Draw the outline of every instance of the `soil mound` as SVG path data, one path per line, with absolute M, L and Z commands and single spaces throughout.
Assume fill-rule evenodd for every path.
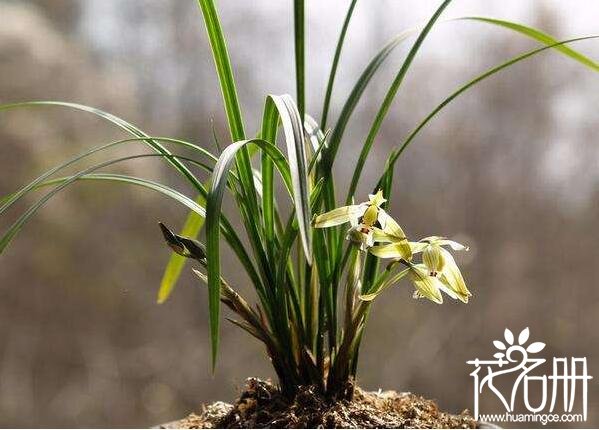
M 252 378 L 247 381 L 247 387 L 233 405 L 221 402 L 217 402 L 203 408 L 201 413 L 193 414 L 182 420 L 167 424 L 161 428 L 477 428 L 477 423 L 467 410 L 456 415 L 441 411 L 435 402 L 411 393 L 400 393 L 393 391 L 368 392 L 356 387 L 352 401 L 344 400 L 333 402 L 324 398 L 312 387 L 302 387 L 292 401 L 281 395 L 275 386 L 269 382 Z

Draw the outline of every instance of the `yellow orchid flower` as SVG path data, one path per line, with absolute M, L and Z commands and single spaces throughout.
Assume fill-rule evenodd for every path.
M 409 242 L 412 254 L 422 253 L 422 263 L 411 267 L 412 280 L 417 290 L 414 296 L 427 298 L 437 303 L 442 303 L 441 290 L 453 298 L 467 303 L 471 294 L 467 288 L 463 277 L 451 253 L 442 246 L 448 246 L 454 250 L 469 250 L 466 246 L 443 237 L 431 236 L 416 242 Z M 371 247 L 369 251 L 374 255 L 381 258 L 403 259 L 402 254 L 397 249 L 394 243 Z
M 355 205 L 351 205 L 337 208 L 313 218 L 313 227 L 318 228 L 328 228 L 349 222 L 351 226 L 346 238 L 359 245 L 362 250 L 372 247 L 375 242 L 390 242 L 395 243 L 403 258 L 407 259 L 411 258 L 411 248 L 403 231 L 399 224 L 380 207 L 386 200 L 383 196 L 382 189 L 375 194 L 369 194 L 369 201 Z

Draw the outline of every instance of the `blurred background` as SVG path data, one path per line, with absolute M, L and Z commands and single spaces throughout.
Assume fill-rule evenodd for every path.
M 555 52 L 546 52 L 493 77 L 457 99 L 423 131 L 397 164 L 392 212 L 412 238 L 442 233 L 470 245 L 472 251 L 459 257 L 473 297 L 469 305 L 447 301 L 443 306 L 411 299 L 411 286 L 392 289 L 375 307 L 361 352 L 360 386 L 411 391 L 436 399 L 442 408 L 456 412 L 473 406 L 469 359 L 491 357 L 493 339 L 501 339 L 505 326 L 517 333 L 530 326 L 532 340 L 546 342 L 545 355 L 588 357 L 590 374 L 599 377 L 599 293 L 596 270 L 599 263 L 599 124 L 597 116 L 599 81 L 596 74 Z M 232 401 L 247 376 L 273 377 L 260 345 L 233 326 L 223 324 L 220 360 L 215 376 L 210 375 L 206 293 L 187 271 L 169 302 L 159 306 L 154 301 L 168 253 L 156 224 L 159 219 L 178 229 L 187 211 L 158 195 L 128 187 L 85 182 L 76 184 L 47 204 L 0 258 L 0 425 L 6 427 L 145 427 L 181 417 L 205 403 L 217 400 Z M 211 118 L 222 144 L 228 135 L 217 82 L 199 8 L 193 0 L 20 0 L 0 0 L 0 103 L 38 99 L 66 100 L 99 107 L 134 123 L 151 135 L 184 138 L 213 149 Z M 446 95 L 487 68 L 536 46 L 534 42 L 509 31 L 471 22 L 441 23 L 430 35 L 409 72 L 377 140 L 357 201 L 370 190 L 388 153 Z M 292 2 L 221 1 L 219 7 L 250 135 L 257 130 L 266 93 L 294 93 Z M 120 130 L 87 114 L 55 107 L 4 111 L 0 115 L 0 196 L 9 193 L 60 161 L 89 148 L 125 136 Z M 396 0 L 358 3 L 345 46 L 333 96 L 331 124 L 366 63 L 390 37 L 430 16 L 438 1 Z M 561 39 L 596 33 L 599 4 L 593 1 L 507 0 L 499 2 L 459 0 L 443 16 L 480 15 L 516 20 L 539 27 Z M 308 111 L 318 119 L 336 39 L 349 1 L 307 2 Z M 368 89 L 346 134 L 335 172 L 346 185 L 375 112 L 411 43 L 399 47 Z M 192 196 L 192 190 L 157 160 L 135 161 L 111 169 L 168 182 Z M 590 381 L 588 426 L 599 426 L 599 390 L 595 381 Z M 582 41 L 572 47 L 599 60 L 599 41 Z M 249 294 L 232 258 L 225 266 L 231 282 Z M 4 229 L 38 196 L 32 196 L 0 220 Z M 146 152 L 134 144 L 93 159 Z

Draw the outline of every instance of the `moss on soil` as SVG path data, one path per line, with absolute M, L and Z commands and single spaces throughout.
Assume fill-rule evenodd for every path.
M 440 410 L 435 402 L 411 393 L 398 393 L 394 391 L 367 392 L 356 387 L 353 399 L 330 402 L 317 393 L 313 387 L 303 387 L 292 401 L 281 395 L 273 384 L 252 378 L 247 381 L 247 387 L 233 405 L 222 402 L 217 402 L 203 408 L 201 413 L 190 415 L 182 420 L 167 424 L 161 428 L 477 428 L 477 423 L 467 410 L 457 415 L 447 413 Z

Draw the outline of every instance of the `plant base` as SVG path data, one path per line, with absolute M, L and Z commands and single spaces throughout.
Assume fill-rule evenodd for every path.
M 247 386 L 233 406 L 220 401 L 204 407 L 202 412 L 162 426 L 159 428 L 477 428 L 478 424 L 467 410 L 455 415 L 440 411 L 435 402 L 410 393 L 398 393 L 394 391 L 367 392 L 356 387 L 353 399 L 330 402 L 317 393 L 313 387 L 303 387 L 292 401 L 283 397 L 272 383 L 252 378 L 247 380 Z

